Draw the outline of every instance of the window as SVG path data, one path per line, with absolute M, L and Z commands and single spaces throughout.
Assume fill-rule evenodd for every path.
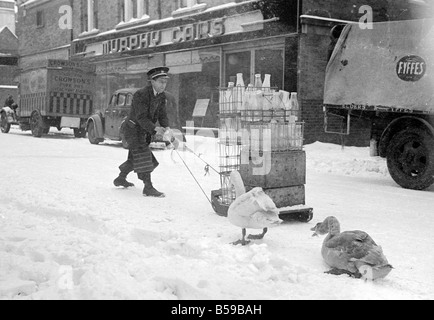
M 264 74 L 271 74 L 271 86 L 276 87 L 283 90 L 284 71 L 284 50 L 279 48 L 269 48 L 267 49 L 263 49 L 255 50 L 255 63 L 254 74 L 262 74 L 262 80 L 264 80 Z
M 265 49 L 253 49 L 242 51 L 227 52 L 225 56 L 225 70 L 224 87 L 230 82 L 235 82 L 237 73 L 242 73 L 246 87 L 249 83 L 254 84 L 254 74 L 261 74 L 263 80 L 265 74 L 271 74 L 271 86 L 279 89 L 283 89 L 284 79 L 284 48 L 280 47 L 272 47 Z
M 149 18 L 148 14 L 149 12 L 149 0 L 124 0 L 121 6 L 122 17 L 124 22 L 129 22 L 134 19 L 140 20 L 143 19 Z
M 82 25 L 81 29 L 83 33 L 86 32 L 98 31 L 98 0 L 82 0 L 81 3 L 81 8 L 82 20 L 81 18 Z
M 201 3 L 201 1 L 199 0 L 175 0 L 175 6 L 176 10 L 171 14 L 174 16 L 180 16 L 200 12 L 206 9 L 207 5 L 206 3 Z
M 190 8 L 198 4 L 198 0 L 178 0 L 178 8 L 181 9 Z
M 124 106 L 126 101 L 126 95 L 124 94 L 119 94 L 118 102 L 117 105 L 120 106 Z
M 45 24 L 44 13 L 43 11 L 37 11 L 36 14 L 36 24 L 37 28 L 41 28 L 44 27 Z
M 238 52 L 230 53 L 226 55 L 226 77 L 225 86 L 230 82 L 236 82 L 236 77 L 238 73 L 242 73 L 246 86 L 250 82 L 251 72 L 251 51 L 244 51 Z
M 133 96 L 132 94 L 128 94 L 126 102 L 126 105 L 131 106 L 132 104 Z
M 111 106 L 116 106 L 117 104 L 117 95 L 113 95 L 110 103 Z

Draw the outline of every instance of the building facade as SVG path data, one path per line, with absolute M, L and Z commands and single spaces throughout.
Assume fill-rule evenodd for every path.
M 395 20 L 415 18 L 419 11 L 426 12 L 426 4 L 420 0 L 351 0 L 345 1 L 331 0 L 91 0 L 32 0 L 19 2 L 18 23 L 17 30 L 20 42 L 20 65 L 27 68 L 40 59 L 55 58 L 85 60 L 96 65 L 97 73 L 96 106 L 103 111 L 108 104 L 112 92 L 122 87 L 141 87 L 146 85 L 146 72 L 153 67 L 164 65 L 170 68 L 171 80 L 167 89 L 177 98 L 178 108 L 171 116 L 172 125 L 181 128 L 190 120 L 194 120 L 193 111 L 198 100 L 210 99 L 207 115 L 195 124 L 207 127 L 218 127 L 218 88 L 227 86 L 228 82 L 233 81 L 237 73 L 243 73 L 245 84 L 253 83 L 255 74 L 271 74 L 271 85 L 278 89 L 299 93 L 303 119 L 306 123 L 306 142 L 322 141 L 337 142 L 335 136 L 324 134 L 322 102 L 323 84 L 330 41 L 330 31 L 335 25 L 363 19 L 364 13 L 361 8 L 368 5 L 372 10 L 373 21 Z M 366 124 L 360 124 L 361 131 L 365 129 Z
M 18 91 L 16 79 L 18 71 L 18 40 L 15 34 L 15 3 L 11 0 L 0 1 L 0 109 L 9 95 L 12 95 L 15 101 L 17 101 Z

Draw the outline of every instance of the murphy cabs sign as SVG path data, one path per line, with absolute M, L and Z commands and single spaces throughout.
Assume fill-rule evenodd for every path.
M 234 34 L 253 30 L 262 30 L 263 26 L 264 18 L 260 10 L 247 12 L 236 15 L 217 18 L 205 21 L 200 21 L 178 26 L 145 32 L 140 32 L 131 35 L 131 29 L 128 36 L 119 37 L 113 36 L 113 38 L 101 42 L 87 43 L 86 48 L 87 53 L 92 51 L 94 56 L 107 55 L 163 46 L 176 44 L 219 37 L 229 34 Z
M 225 34 L 225 26 L 223 17 L 212 21 L 200 22 L 195 24 L 191 24 L 170 29 L 149 32 L 131 36 L 119 38 L 103 42 L 103 54 L 109 54 L 141 49 L 158 46 L 164 43 L 176 43 L 194 40 L 206 39 L 211 37 L 220 36 Z

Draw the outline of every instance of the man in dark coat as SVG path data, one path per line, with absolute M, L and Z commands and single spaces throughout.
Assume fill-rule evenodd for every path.
M 152 137 L 158 133 L 167 136 L 172 136 L 169 126 L 169 121 L 167 116 L 166 105 L 167 98 L 164 92 L 167 85 L 169 68 L 164 67 L 159 67 L 148 71 L 148 78 L 151 84 L 144 88 L 137 91 L 134 95 L 130 113 L 126 121 L 125 134 L 125 138 L 129 146 L 128 160 L 120 166 L 120 174 L 114 181 L 114 186 L 121 186 L 126 188 L 135 186 L 126 180 L 127 175 L 133 171 L 137 173 L 139 179 L 143 181 L 145 185 L 143 192 L 143 196 L 158 197 L 165 197 L 164 193 L 160 192 L 154 188 L 151 179 L 151 174 L 159 164 L 149 147 Z M 161 128 L 156 127 L 157 120 Z M 160 130 L 163 132 L 156 132 Z
M 5 101 L 5 107 L 9 107 L 11 108 L 14 103 L 14 99 L 13 99 L 12 95 L 9 95 Z

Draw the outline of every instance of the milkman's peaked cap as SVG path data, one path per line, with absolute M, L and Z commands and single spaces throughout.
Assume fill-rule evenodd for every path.
M 152 69 L 147 73 L 149 81 L 150 80 L 155 80 L 161 77 L 163 77 L 167 79 L 169 78 L 168 76 L 169 68 L 165 67 L 158 67 L 153 69 Z

